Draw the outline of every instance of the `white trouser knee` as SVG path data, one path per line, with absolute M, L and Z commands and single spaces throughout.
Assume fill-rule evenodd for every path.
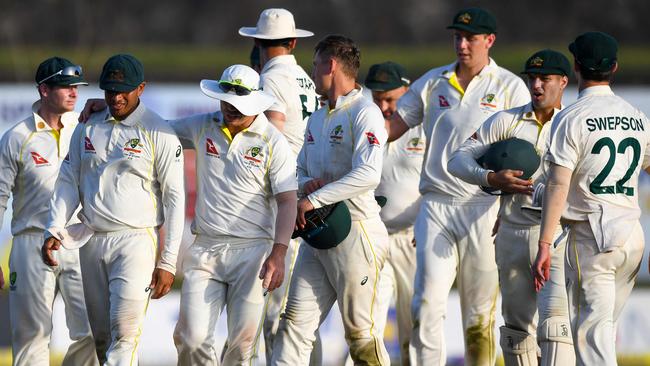
M 528 333 L 503 326 L 500 329 L 500 344 L 503 352 L 504 360 L 506 366 L 532 366 L 537 365 L 537 345 L 534 337 Z
M 561 316 L 554 316 L 546 319 L 538 326 L 538 335 L 541 351 L 541 366 L 566 365 L 571 365 L 575 364 L 575 354 L 573 346 L 573 340 L 571 334 L 569 321 L 567 317 Z

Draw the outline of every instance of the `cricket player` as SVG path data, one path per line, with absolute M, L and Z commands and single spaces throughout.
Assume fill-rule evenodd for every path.
M 617 365 L 615 346 L 617 320 L 632 289 L 641 263 L 644 247 L 644 234 L 639 222 L 640 212 L 638 201 L 638 179 L 641 168 L 650 173 L 650 126 L 644 114 L 613 93 L 610 87 L 611 78 L 618 68 L 616 40 L 610 35 L 600 32 L 587 32 L 577 37 L 568 47 L 574 57 L 574 68 L 579 84 L 578 100 L 557 115 L 551 131 L 551 145 L 546 158 L 550 165 L 549 175 L 544 193 L 542 217 L 537 257 L 533 267 L 536 289 L 540 290 L 549 279 L 549 268 L 554 260 L 552 245 L 558 221 L 569 226 L 569 232 L 565 260 L 565 273 L 572 333 L 578 365 Z
M 423 196 L 415 227 L 417 265 L 412 308 L 414 325 L 412 340 L 418 355 L 418 363 L 425 365 L 443 365 L 446 361 L 443 327 L 449 292 L 455 279 L 460 297 L 465 344 L 465 362 L 474 365 L 491 365 L 495 363 L 494 320 L 498 283 L 491 229 L 496 219 L 498 207 L 495 198 L 484 193 L 477 187 L 466 183 L 450 174 L 447 169 L 447 163 L 451 154 L 495 112 L 526 104 L 531 100 L 525 86 L 520 78 L 497 65 L 488 55 L 496 39 L 496 20 L 488 11 L 478 8 L 470 8 L 459 11 L 448 28 L 452 29 L 457 60 L 452 64 L 433 69 L 412 84 L 407 93 L 399 99 L 397 112 L 388 124 L 389 142 L 397 138 L 410 128 L 423 124 L 428 144 L 426 149 L 419 190 Z
M 374 198 L 374 191 L 380 180 L 386 134 L 380 109 L 363 95 L 355 80 L 358 72 L 360 51 L 353 41 L 341 35 L 330 35 L 319 42 L 315 48 L 313 76 L 317 93 L 327 97 L 327 104 L 312 114 L 308 122 L 303 147 L 298 158 L 298 177 L 301 190 L 305 196 L 299 200 L 297 224 L 302 229 L 306 223 L 304 214 L 310 210 L 342 201 L 350 210 L 351 226 L 349 234 L 339 245 L 328 249 L 316 249 L 308 245 L 301 245 L 291 281 L 286 308 L 274 345 L 272 365 L 307 365 L 317 330 L 336 300 L 341 311 L 345 334 L 353 362 L 361 364 L 389 364 L 389 358 L 381 335 L 374 326 L 378 310 L 377 291 L 379 276 L 386 255 L 388 242 L 386 229 L 379 216 L 379 207 Z
M 313 81 L 298 63 L 292 53 L 297 44 L 297 39 L 314 36 L 312 32 L 296 28 L 292 13 L 285 9 L 272 8 L 264 10 L 260 15 L 256 27 L 243 27 L 238 30 L 240 35 L 253 38 L 259 53 L 259 60 L 262 68 L 260 72 L 260 85 L 263 90 L 275 97 L 275 101 L 264 113 L 272 124 L 282 133 L 289 143 L 296 158 L 303 144 L 305 126 L 310 115 L 318 108 L 319 104 Z M 285 266 L 287 281 L 278 289 L 272 292 L 266 311 L 264 326 L 264 334 L 267 364 L 270 363 L 274 340 L 278 327 L 281 312 L 283 312 L 288 292 L 288 284 L 298 251 L 299 240 L 291 240 L 288 247 Z M 311 364 L 316 365 L 321 363 L 320 341 L 318 336 Z
M 61 266 L 51 268 L 38 259 L 47 222 L 50 200 L 61 164 L 68 151 L 69 142 L 76 125 L 78 116 L 73 110 L 77 101 L 78 85 L 89 85 L 84 79 L 81 67 L 64 58 L 52 57 L 42 62 L 38 67 L 35 78 L 40 98 L 32 107 L 33 113 L 7 131 L 0 142 L 0 225 L 5 212 L 9 196 L 13 196 L 13 214 L 11 226 L 13 241 L 10 257 L 10 313 L 13 359 L 13 365 L 49 365 L 49 346 L 52 329 L 52 306 L 57 292 L 63 297 L 69 335 L 73 342 L 64 357 L 63 365 L 96 365 L 98 361 L 94 351 L 94 343 L 86 314 L 78 249 L 63 249 L 55 255 Z
M 392 295 L 396 293 L 396 307 L 401 364 L 406 366 L 415 364 L 415 358 L 411 359 L 410 353 L 415 351 L 410 346 L 411 333 L 413 326 L 411 315 L 411 306 L 416 263 L 413 227 L 420 203 L 420 195 L 417 189 L 427 141 L 423 129 L 420 125 L 408 131 L 398 139 L 385 146 L 381 181 L 375 192 L 376 195 L 386 197 L 386 203 L 379 212 L 389 234 L 389 244 L 385 265 L 381 272 L 379 297 L 379 301 L 383 306 L 377 317 L 377 328 L 383 334 Z M 385 119 L 389 119 L 396 111 L 399 98 L 407 92 L 410 82 L 403 67 L 395 62 L 385 62 L 371 66 L 365 80 L 365 86 L 372 91 L 373 102 L 380 108 Z
M 50 218 L 43 247 L 43 260 L 52 267 L 58 264 L 53 251 L 63 247 L 81 246 L 80 255 L 86 305 L 98 357 L 104 365 L 138 364 L 137 348 L 144 318 L 150 297 L 157 299 L 168 293 L 174 279 L 176 259 L 184 222 L 184 196 L 182 147 L 170 125 L 140 102 L 140 98 L 145 88 L 143 65 L 132 55 L 119 54 L 107 59 L 100 77 L 100 88 L 104 90 L 108 109 L 93 114 L 87 123 L 79 124 L 72 135 L 69 152 L 62 166 L 51 202 Z M 79 216 L 82 226 L 65 226 L 80 202 L 82 207 Z M 165 223 L 166 235 L 164 248 L 158 253 L 158 227 Z
M 498 230 L 495 241 L 496 257 L 502 301 L 502 314 L 506 324 L 500 328 L 500 342 L 506 365 L 523 366 L 538 364 L 538 343 L 541 350 L 541 364 L 546 366 L 575 364 L 575 358 L 569 324 L 563 265 L 565 240 L 560 240 L 557 247 L 552 250 L 554 268 L 551 272 L 551 280 L 538 295 L 534 291 L 532 274 L 530 269 L 537 250 L 540 220 L 539 213 L 521 209 L 532 205 L 532 187 L 544 182 L 542 166 L 530 179 L 521 179 L 522 172 L 506 169 L 496 172 L 484 169 L 477 163 L 477 159 L 484 155 L 492 143 L 513 138 L 524 139 L 533 145 L 542 157 L 550 144 L 550 133 L 552 121 L 562 107 L 562 96 L 571 72 L 570 62 L 562 53 L 551 50 L 540 50 L 528 58 L 523 71 L 532 100 L 529 104 L 496 113 L 481 126 L 475 135 L 460 146 L 452 155 L 448 165 L 449 172 L 466 182 L 474 185 L 497 188 L 509 194 L 501 195 Z M 557 225 L 553 238 L 559 237 L 563 230 Z
M 214 347 L 214 333 L 220 313 L 226 307 L 228 318 L 228 346 L 222 360 L 225 365 L 249 365 L 255 352 L 264 314 L 267 292 L 273 293 L 282 284 L 285 273 L 285 258 L 296 216 L 297 190 L 295 158 L 286 139 L 268 120 L 263 112 L 274 103 L 274 98 L 259 89 L 259 76 L 252 68 L 242 65 L 233 65 L 226 69 L 219 80 L 201 80 L 201 89 L 207 95 L 221 101 L 221 111 L 170 122 L 185 145 L 195 148 L 198 179 L 196 215 L 191 229 L 197 238 L 187 252 L 183 261 L 184 277 L 181 299 L 180 317 L 174 335 L 179 356 L 178 365 L 219 365 Z

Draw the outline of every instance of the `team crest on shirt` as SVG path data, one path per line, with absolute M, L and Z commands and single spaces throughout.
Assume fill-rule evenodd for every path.
M 211 138 L 206 138 L 206 155 L 218 158 L 220 158 L 220 154 L 217 149 L 215 144 L 214 143 Z
M 245 160 L 245 165 L 250 168 L 253 167 L 260 167 L 263 161 L 264 155 L 260 146 L 255 145 L 248 148 L 243 156 Z
M 493 110 L 497 108 L 495 93 L 487 93 L 482 99 L 481 97 L 480 103 L 481 109 L 487 110 L 485 109 Z
M 47 166 L 51 165 L 47 160 L 38 153 L 31 151 L 30 154 L 33 160 L 37 167 L 40 166 Z
M 329 140 L 330 144 L 341 144 L 341 143 L 343 139 L 343 130 L 342 125 L 338 125 L 333 129 L 332 129 L 330 133 Z
M 443 95 L 439 95 L 438 97 L 439 105 L 440 108 L 449 108 L 450 106 L 450 104 L 447 99 Z
M 308 129 L 307 128 L 306 140 L 306 144 L 313 145 L 315 142 L 314 138 L 310 130 Z
M 415 153 L 420 153 L 425 150 L 424 149 L 424 139 L 423 139 L 419 137 L 414 137 L 409 140 L 406 149 L 408 152 Z
M 143 145 L 140 143 L 140 139 L 138 138 L 132 138 L 127 141 L 123 147 L 123 151 L 126 158 L 130 160 L 135 158 L 139 158 L 141 156 L 142 150 Z
M 90 153 L 95 153 L 95 149 L 89 137 L 85 137 L 84 140 L 84 151 Z
M 373 132 L 367 132 L 365 133 L 368 141 L 371 146 L 380 146 L 380 142 L 376 136 Z
M 15 291 L 17 286 L 16 285 L 17 276 L 17 272 L 13 271 L 15 272 L 11 272 L 9 277 L 10 283 L 10 289 L 11 291 Z

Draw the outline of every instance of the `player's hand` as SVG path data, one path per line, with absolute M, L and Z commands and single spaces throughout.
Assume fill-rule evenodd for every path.
M 54 251 L 59 249 L 62 243 L 57 239 L 53 237 L 48 237 L 45 241 L 41 249 L 41 253 L 43 262 L 49 266 L 58 266 L 58 262 L 54 259 L 53 252 Z
M 271 252 L 264 262 L 259 274 L 259 278 L 262 279 L 262 287 L 267 291 L 272 291 L 281 286 L 284 279 L 285 267 L 285 258 L 288 247 L 283 244 L 275 243 Z
M 500 225 L 500 217 L 496 217 L 498 218 L 496 219 L 493 227 L 492 230 L 491 236 L 495 237 L 498 232 Z
M 152 274 L 151 282 L 149 286 L 149 290 L 153 292 L 151 296 L 154 299 L 158 299 L 166 295 L 170 290 L 175 278 L 175 275 L 165 270 L 159 268 L 155 268 Z
M 539 292 L 544 285 L 544 283 L 550 279 L 550 270 L 551 260 L 550 249 L 550 245 L 546 243 L 539 243 L 537 256 L 533 265 L 532 268 L 534 280 L 535 291 Z
M 504 192 L 525 194 L 532 195 L 533 191 L 532 183 L 532 179 L 524 180 L 517 177 L 523 176 L 523 171 L 515 170 L 505 169 L 498 172 L 490 172 L 487 178 L 489 186 L 492 187 L 497 188 Z
M 321 188 L 325 185 L 325 181 L 319 178 L 317 178 L 311 180 L 304 184 L 303 189 L 304 195 L 308 195 Z
M 91 114 L 100 111 L 104 110 L 107 106 L 105 100 L 97 98 L 98 99 L 88 99 L 84 107 L 79 116 L 79 122 L 86 123 L 89 119 Z
M 310 201 L 306 198 L 303 198 L 298 201 L 297 208 L 296 224 L 299 229 L 304 229 L 304 228 L 306 224 L 305 213 L 314 209 L 314 207 Z

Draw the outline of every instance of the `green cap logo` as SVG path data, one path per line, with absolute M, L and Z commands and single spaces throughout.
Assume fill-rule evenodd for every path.
M 539 57 L 534 57 L 536 58 L 531 59 L 529 63 L 529 67 L 542 67 L 543 65 L 544 60 L 543 59 Z
M 460 23 L 468 24 L 470 23 L 472 18 L 470 14 L 468 13 L 462 13 L 464 14 L 460 14 L 457 18 L 457 21 Z

